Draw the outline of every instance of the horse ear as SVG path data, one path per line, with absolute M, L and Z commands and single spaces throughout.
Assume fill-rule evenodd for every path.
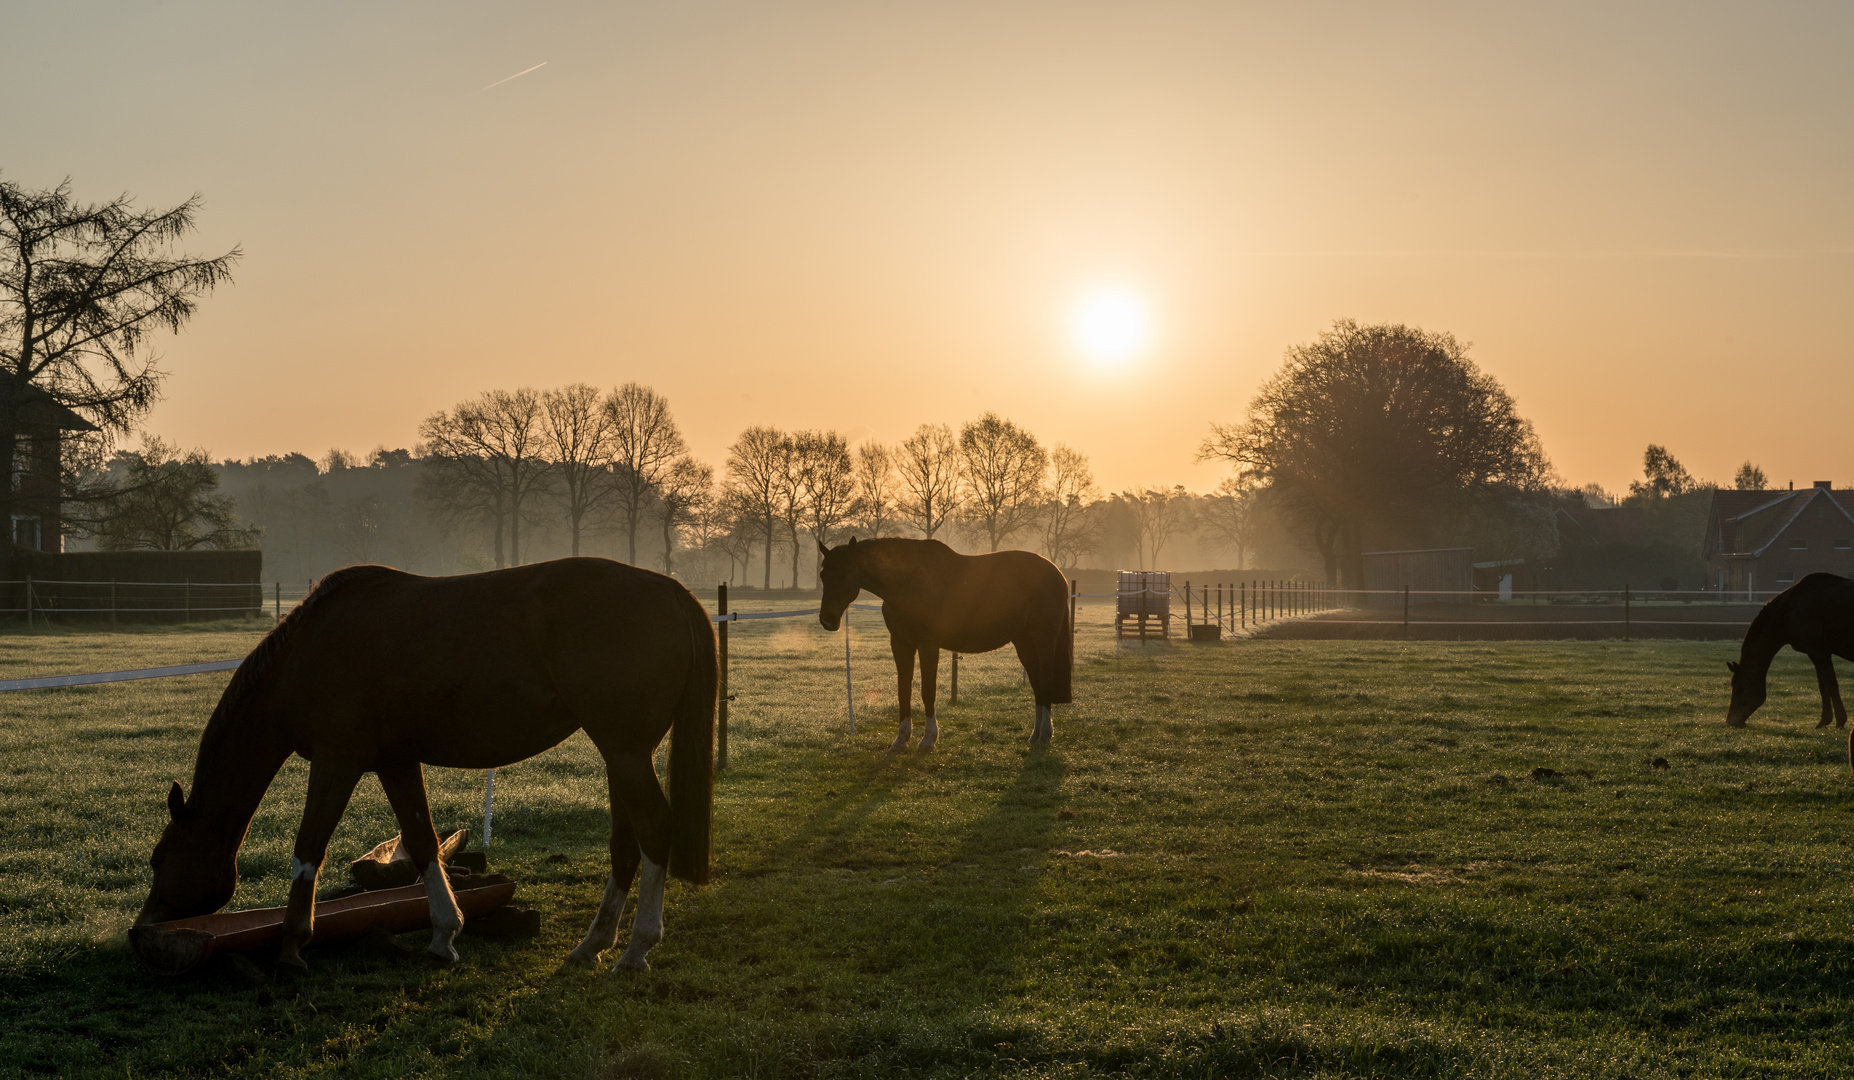
M 177 822 L 181 821 L 185 815 L 186 809 L 184 792 L 178 782 L 173 781 L 167 796 L 167 805 L 172 819 Z
M 1738 673 L 1740 669 L 1740 663 L 1732 661 L 1727 661 L 1726 663 L 1729 670 L 1734 674 Z
M 821 542 L 818 544 L 819 554 L 822 556 L 830 554 L 832 550 L 829 546 Z
M 849 541 L 849 546 L 853 546 L 856 544 L 857 540 L 855 536 L 852 536 Z

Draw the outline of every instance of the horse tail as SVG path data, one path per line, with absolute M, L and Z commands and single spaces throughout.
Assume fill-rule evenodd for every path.
M 1066 579 L 1060 579 L 1060 588 L 1055 607 L 1057 636 L 1056 648 L 1051 649 L 1047 662 L 1048 704 L 1072 704 L 1072 680 L 1074 635 L 1069 616 L 1070 610 Z
M 718 687 L 718 665 L 716 636 L 707 612 L 686 589 L 678 589 L 680 603 L 688 620 L 692 662 L 674 710 L 669 758 L 670 846 L 669 874 L 696 884 L 708 883 L 712 840 L 713 774 L 715 722 Z

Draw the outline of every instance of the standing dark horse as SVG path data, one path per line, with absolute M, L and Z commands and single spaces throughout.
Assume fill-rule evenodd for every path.
M 361 775 L 375 771 L 395 813 L 409 854 L 424 871 L 434 930 L 429 952 L 448 962 L 463 919 L 440 863 L 421 764 L 482 770 L 524 760 L 584 729 L 605 759 L 611 803 L 610 876 L 592 927 L 568 959 L 588 966 L 615 944 L 625 896 L 641 862 L 643 870 L 630 944 L 617 966 L 647 968 L 646 954 L 661 938 L 665 870 L 688 881 L 707 881 L 712 807 L 712 748 L 717 679 L 715 634 L 704 608 L 672 578 L 601 559 L 575 558 L 467 576 L 426 578 L 379 566 L 355 566 L 330 574 L 270 632 L 238 668 L 202 734 L 189 798 L 175 782 L 168 795 L 169 822 L 152 855 L 153 885 L 130 936 L 139 954 L 160 949 L 160 931 L 146 924 L 212 913 L 228 903 L 237 885 L 236 854 L 270 781 L 293 752 L 311 761 L 305 807 L 296 840 L 279 962 L 302 967 L 299 951 L 312 935 L 315 882 L 333 832 Z M 653 767 L 653 752 L 666 732 L 672 734 L 667 802 Z
M 822 627 L 835 632 L 846 608 L 863 589 L 880 597 L 897 669 L 899 728 L 892 749 L 905 749 L 912 734 L 911 695 L 915 657 L 919 655 L 926 722 L 919 749 L 930 751 L 938 739 L 935 705 L 938 653 L 942 649 L 968 654 L 991 651 L 1012 643 L 1030 680 L 1037 708 L 1032 743 L 1047 744 L 1053 739 L 1051 705 L 1071 703 L 1072 638 L 1067 580 L 1053 563 L 1028 551 L 1007 551 L 975 556 L 960 555 L 939 541 L 887 538 L 859 542 L 855 540 L 824 552 L 821 572 L 823 598 L 819 616 Z
M 1732 696 L 1726 720 L 1729 726 L 1742 726 L 1765 701 L 1767 672 L 1775 655 L 1786 645 L 1808 656 L 1815 667 L 1822 699 L 1822 713 L 1817 728 L 1827 727 L 1831 720 L 1845 728 L 1848 714 L 1840 696 L 1832 657 L 1854 660 L 1854 581 L 1829 573 L 1811 573 L 1764 605 L 1751 624 L 1742 645 L 1740 662 L 1730 662 Z M 1854 742 L 1850 742 L 1850 763 L 1854 766 Z

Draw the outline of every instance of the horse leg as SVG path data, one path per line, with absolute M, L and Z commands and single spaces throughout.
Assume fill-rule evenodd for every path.
M 1030 740 L 1031 744 L 1046 746 L 1053 742 L 1053 710 L 1047 699 L 1045 688 L 1041 657 L 1033 644 L 1018 640 L 1013 643 L 1021 664 L 1030 680 L 1035 702 L 1035 722 Z
M 1834 669 L 1832 652 L 1810 653 L 1810 658 L 1815 667 L 1822 699 L 1821 719 L 1815 727 L 1824 729 L 1833 720 L 1838 727 L 1846 727 L 1846 710 L 1838 691 L 1838 682 Z
M 327 852 L 327 846 L 362 772 L 344 763 L 337 763 L 325 754 L 312 762 L 303 816 L 294 844 L 292 864 L 292 880 L 282 927 L 278 963 L 303 970 L 308 968 L 299 953 L 313 935 L 314 896 L 317 877 Z
M 611 868 L 601 902 L 584 939 L 568 956 L 568 963 L 584 966 L 594 965 L 601 954 L 615 947 L 619 932 L 619 924 L 628 891 L 638 869 L 641 854 L 631 820 L 619 795 L 619 776 L 614 758 L 608 755 L 606 759 L 612 823 L 609 846 Z
M 670 808 L 657 779 L 650 754 L 614 755 L 607 767 L 615 803 L 621 803 L 636 837 L 641 866 L 636 909 L 629 945 L 613 968 L 648 969 L 647 953 L 662 940 L 664 895 L 670 844 Z
M 459 959 L 452 942 L 463 927 L 464 918 L 439 857 L 439 840 L 431 820 L 427 792 L 420 763 L 415 761 L 379 766 L 377 774 L 400 827 L 402 844 L 414 865 L 421 867 L 430 909 L 433 934 L 427 953 L 441 962 L 454 963 Z
M 897 670 L 898 688 L 898 734 L 890 747 L 890 751 L 906 749 L 912 734 L 911 712 L 912 708 L 912 690 L 916 647 L 913 642 L 906 640 L 891 630 L 891 649 Z M 923 685 L 923 696 L 929 716 L 933 713 L 927 685 Z
M 921 693 L 925 719 L 923 734 L 917 748 L 921 751 L 931 751 L 937 743 L 938 731 L 936 715 L 937 671 L 940 649 L 935 645 L 931 647 L 922 646 L 919 650 L 921 669 Z

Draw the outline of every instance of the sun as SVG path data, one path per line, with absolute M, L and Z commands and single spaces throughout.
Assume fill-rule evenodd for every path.
M 1151 344 L 1152 324 L 1150 309 L 1144 297 L 1131 288 L 1116 285 L 1095 287 L 1082 293 L 1071 306 L 1068 325 L 1071 341 L 1082 355 L 1101 364 L 1120 364 L 1144 354 Z

